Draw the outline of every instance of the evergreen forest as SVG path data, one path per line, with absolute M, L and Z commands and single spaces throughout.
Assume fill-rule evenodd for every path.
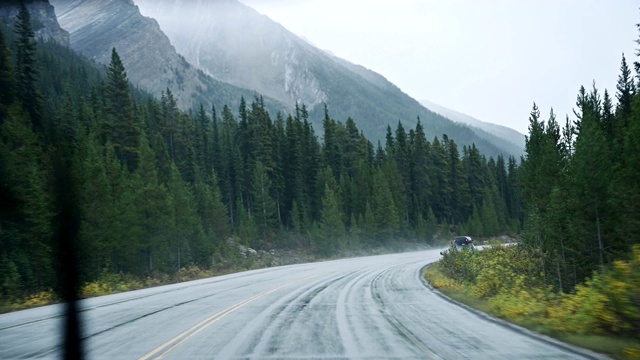
M 523 243 L 541 254 L 540 268 L 549 284 L 569 291 L 598 267 L 625 256 L 640 235 L 640 95 L 635 92 L 640 85 L 623 57 L 615 99 L 605 91 L 580 89 L 574 116 L 561 127 L 552 111 L 545 121 L 534 104 L 531 114 L 524 158 L 484 157 L 475 146 L 459 148 L 446 134 L 427 140 L 419 119 L 415 128 L 406 130 L 399 119 L 389 119 L 385 143 L 368 141 L 353 119 L 333 119 L 326 104 L 321 139 L 308 121 L 308 109 L 301 103 L 289 114 L 268 112 L 262 98 L 241 99 L 239 108 L 200 108 L 187 112 L 179 110 L 170 88 L 157 100 L 132 86 L 116 48 L 106 69 L 52 42 L 36 42 L 28 10 L 23 5 L 14 28 L 0 27 L 0 296 L 6 299 L 60 287 L 60 274 L 70 256 L 77 256 L 79 282 L 90 282 L 105 274 L 127 273 L 140 277 L 174 273 L 188 265 L 209 268 L 230 258 L 229 238 L 255 249 L 305 249 L 329 258 L 350 249 L 392 248 L 402 243 L 443 244 L 453 234 L 487 237 L 503 234 L 520 234 Z

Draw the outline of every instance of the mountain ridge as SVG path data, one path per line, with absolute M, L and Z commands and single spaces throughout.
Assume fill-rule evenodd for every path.
M 416 101 L 430 113 L 439 115 L 469 128 L 477 135 L 482 138 L 495 144 L 517 158 L 524 153 L 524 135 L 510 128 L 482 121 L 461 113 L 445 108 L 427 100 Z M 348 68 L 381 89 L 390 88 L 402 92 L 402 90 L 388 80 L 382 75 L 361 65 L 355 64 L 328 53 L 335 61 Z
M 192 110 L 201 104 L 210 109 L 214 103 L 218 110 L 225 104 L 236 110 L 241 97 L 250 100 L 257 96 L 264 96 L 267 109 L 274 114 L 278 111 L 292 114 L 295 103 L 303 103 L 308 106 L 310 119 L 317 133 L 322 134 L 323 103 L 328 104 L 330 115 L 339 121 L 344 121 L 349 117 L 353 118 L 360 129 L 373 142 L 383 140 L 388 126 L 395 128 L 399 120 L 408 128 L 414 127 L 420 117 L 428 139 L 446 134 L 461 146 L 475 144 L 485 155 L 494 157 L 500 154 L 512 154 L 514 150 L 500 146 L 499 142 L 483 139 L 468 127 L 451 121 L 427 109 L 381 75 L 363 67 L 338 58 L 308 42 L 253 9 L 234 0 L 218 1 L 233 7 L 240 14 L 249 11 L 260 18 L 263 26 L 276 29 L 287 38 L 274 40 L 265 35 L 247 40 L 250 45 L 253 41 L 270 51 L 270 42 L 279 41 L 284 47 L 285 53 L 269 51 L 269 60 L 263 63 L 280 66 L 282 81 L 274 85 L 273 80 L 267 88 L 279 87 L 283 93 L 292 94 L 289 101 L 284 101 L 273 95 L 248 86 L 237 86 L 207 75 L 208 69 L 194 66 L 193 61 L 180 54 L 158 20 L 143 16 L 139 5 L 131 0 L 50 0 L 56 8 L 55 14 L 62 27 L 69 30 L 70 47 L 99 63 L 108 65 L 112 47 L 117 49 L 133 84 L 157 97 L 168 87 L 183 110 Z M 261 73 L 261 67 L 240 67 L 248 72 Z M 215 24 L 209 24 L 206 35 L 216 28 Z M 234 58 L 233 63 L 236 67 L 243 60 Z M 187 19 L 190 14 L 182 14 Z
M 213 104 L 220 110 L 224 104 L 237 108 L 240 98 L 250 99 L 257 95 L 255 91 L 239 88 L 219 81 L 208 76 L 185 60 L 183 56 L 177 53 L 170 41 L 161 30 L 156 20 L 141 15 L 137 6 L 132 0 L 76 0 L 72 1 L 62 0 L 49 0 L 55 8 L 56 15 L 62 27 L 70 32 L 70 47 L 92 60 L 105 65 L 109 65 L 112 48 L 116 48 L 127 70 L 129 81 L 159 98 L 167 88 L 171 91 L 179 106 L 185 110 L 195 109 L 201 104 L 209 110 Z M 282 105 L 271 99 L 264 99 L 270 110 L 283 110 Z
M 61 45 L 65 46 L 69 46 L 70 34 L 61 27 L 55 15 L 54 8 L 47 0 L 32 0 L 24 2 L 30 14 L 33 28 L 37 41 L 45 41 L 52 40 Z M 0 21 L 9 26 L 13 26 L 17 17 L 20 6 L 20 0 L 5 0 L 0 3 Z
M 371 75 L 369 69 L 354 71 L 358 65 L 345 66 L 346 60 L 339 59 L 318 48 L 257 11 L 235 0 L 205 1 L 186 2 L 178 0 L 135 0 L 144 15 L 155 18 L 163 31 L 176 46 L 177 51 L 185 56 L 188 61 L 219 80 L 259 92 L 291 107 L 298 101 L 307 105 L 312 125 L 321 131 L 324 109 L 321 104 L 326 103 L 333 118 L 343 122 L 350 116 L 367 137 L 373 141 L 383 140 L 388 126 L 395 128 L 399 120 L 407 127 L 414 127 L 419 117 L 429 138 L 446 134 L 461 146 L 475 144 L 483 153 L 494 157 L 501 153 L 511 154 L 512 150 L 503 149 L 480 137 L 469 127 L 454 122 L 427 109 L 379 74 Z
M 469 125 L 469 126 L 477 128 L 484 132 L 494 135 L 509 142 L 520 149 L 522 154 L 524 153 L 525 141 L 525 135 L 509 127 L 483 121 L 466 114 L 445 107 L 425 99 L 419 100 L 422 105 L 441 115 L 446 117 L 453 121 Z

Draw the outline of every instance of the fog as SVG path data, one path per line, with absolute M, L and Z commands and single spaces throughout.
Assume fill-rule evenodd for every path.
M 537 0 L 515 1 L 506 0 L 468 1 L 405 0 L 393 2 L 382 0 L 295 0 L 241 0 L 296 33 L 307 38 L 316 45 L 352 62 L 358 63 L 382 74 L 416 99 L 426 99 L 483 120 L 503 124 L 526 134 L 531 104 L 536 101 L 545 117 L 552 105 L 561 122 L 567 113 L 571 114 L 580 84 L 590 88 L 594 79 L 601 93 L 607 88 L 613 96 L 622 52 L 630 63 L 636 58 L 634 52 L 638 35 L 635 24 L 640 22 L 640 0 L 603 1 L 599 0 Z
M 528 116 L 534 100 L 547 118 L 551 106 L 562 123 L 566 114 L 571 115 L 580 85 L 590 88 L 594 80 L 601 93 L 606 89 L 614 96 L 622 52 L 630 63 L 634 62 L 637 33 L 635 23 L 639 22 L 639 0 L 600 1 L 594 0 L 460 1 L 438 1 L 406 0 L 399 2 L 379 0 L 295 0 L 240 0 L 316 46 L 340 57 L 378 72 L 416 99 L 425 99 L 482 120 L 507 126 L 527 134 Z M 260 18 L 242 19 L 227 6 L 236 0 L 205 1 L 153 0 L 135 0 L 144 15 L 157 18 L 166 33 L 190 34 L 173 43 L 179 51 L 195 65 L 219 52 L 218 46 L 224 46 L 228 54 L 252 58 L 253 64 L 242 72 L 234 72 L 222 65 L 204 69 L 219 79 L 238 85 L 252 83 L 253 73 L 268 74 L 275 78 L 283 75 L 269 63 L 275 61 L 258 49 L 278 36 L 264 32 Z M 197 48 L 189 45 L 200 36 L 208 36 L 202 27 L 211 24 L 207 31 L 220 31 L 218 25 L 242 27 L 247 37 L 235 38 L 226 37 L 224 41 Z M 254 83 L 254 88 L 262 92 L 270 83 Z M 278 96 L 281 100 L 287 95 L 283 93 Z M 233 62 L 231 55 L 226 61 Z

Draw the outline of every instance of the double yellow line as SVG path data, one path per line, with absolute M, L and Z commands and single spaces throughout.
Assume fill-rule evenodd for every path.
M 180 334 L 164 343 L 158 347 L 139 358 L 139 360 L 157 359 L 161 359 L 174 350 L 181 346 L 190 339 L 225 316 L 236 311 L 237 310 L 258 299 L 283 288 L 314 276 L 310 276 L 287 283 L 277 287 L 252 296 L 238 303 L 228 307 L 223 310 L 212 315 L 191 327 Z

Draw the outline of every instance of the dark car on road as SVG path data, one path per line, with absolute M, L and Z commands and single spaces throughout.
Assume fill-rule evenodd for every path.
M 469 249 L 473 249 L 474 247 L 472 238 L 468 236 L 457 236 L 452 239 L 452 248 L 454 245 L 457 250 L 461 250 L 465 248 Z
M 468 236 L 455 236 L 451 241 L 450 249 L 439 252 L 443 256 L 445 252 L 454 250 L 458 251 L 466 249 L 469 250 L 473 250 L 475 249 L 472 238 Z

